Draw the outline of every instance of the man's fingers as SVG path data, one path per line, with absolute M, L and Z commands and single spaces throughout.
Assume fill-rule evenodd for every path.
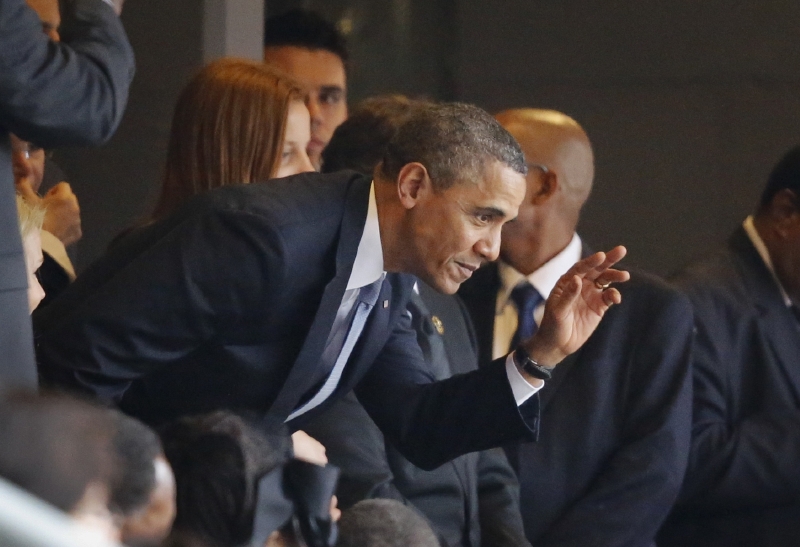
M 594 279 L 595 284 L 599 286 L 607 285 L 613 283 L 619 283 L 627 281 L 630 279 L 630 273 L 626 271 L 613 269 L 608 269 L 603 272 Z
M 594 270 L 597 274 L 596 279 L 606 271 L 608 270 L 626 256 L 627 252 L 626 248 L 622 246 L 618 246 L 605 253 L 605 258 L 601 264 L 594 268 Z M 594 273 L 590 272 L 586 276 L 591 279 Z
M 627 253 L 625 246 L 616 246 L 607 253 L 602 252 L 598 252 L 576 263 L 567 274 L 584 277 L 590 280 L 596 280 L 612 266 L 621 260 Z M 628 279 L 617 279 L 616 276 L 612 276 L 613 279 L 609 282 L 624 281 Z
M 74 195 L 69 184 L 65 182 L 61 182 L 51 188 L 45 195 L 46 197 L 65 198 Z
M 582 277 L 593 271 L 602 265 L 606 260 L 606 255 L 602 252 L 598 252 L 585 258 L 574 264 L 567 274 Z
M 616 305 L 621 303 L 622 299 L 621 293 L 616 289 L 610 288 L 602 291 L 602 299 L 604 304 L 609 307 Z
M 623 246 L 619 246 L 615 247 L 606 253 L 606 260 L 604 264 L 606 268 L 610 267 L 615 264 L 621 260 L 625 257 L 627 253 L 627 249 Z
M 551 296 L 555 296 L 554 311 L 557 316 L 572 306 L 581 293 L 582 283 L 580 276 L 567 273 L 558 282 Z
M 33 190 L 31 182 L 31 177 L 23 177 L 16 182 L 15 187 L 16 191 L 27 201 L 34 204 L 39 202 L 41 199 L 35 191 Z

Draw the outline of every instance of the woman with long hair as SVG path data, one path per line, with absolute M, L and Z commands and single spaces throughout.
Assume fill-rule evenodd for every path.
M 300 84 L 274 67 L 246 60 L 227 58 L 210 63 L 191 80 L 178 99 L 173 118 L 164 177 L 160 195 L 151 219 L 157 220 L 170 214 L 189 197 L 221 186 L 257 182 L 313 170 L 305 150 L 310 137 L 310 116 L 304 102 L 304 93 Z

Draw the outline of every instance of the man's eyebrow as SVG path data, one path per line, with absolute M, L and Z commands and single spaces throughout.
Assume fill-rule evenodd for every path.
M 337 85 L 325 85 L 320 87 L 320 92 L 328 93 L 337 92 L 343 92 L 344 90 L 345 89 L 341 86 Z
M 475 209 L 475 213 L 479 215 L 486 215 L 500 218 L 501 219 L 505 219 L 507 216 L 506 212 L 498 208 L 494 207 L 479 207 Z

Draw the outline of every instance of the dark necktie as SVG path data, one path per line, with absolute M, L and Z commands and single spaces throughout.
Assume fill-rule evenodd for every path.
M 517 329 L 512 338 L 509 351 L 513 351 L 520 343 L 533 335 L 538 328 L 533 316 L 535 308 L 545 299 L 542 296 L 531 284 L 526 281 L 519 284 L 512 290 L 510 297 L 517 307 L 518 315 L 518 324 Z

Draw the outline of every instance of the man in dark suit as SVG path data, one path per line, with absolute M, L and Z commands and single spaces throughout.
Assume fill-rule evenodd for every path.
M 509 458 L 518 471 L 523 519 L 528 540 L 535 546 L 652 546 L 654 536 L 677 496 L 688 455 L 690 420 L 690 395 L 689 356 L 692 334 L 692 314 L 686 299 L 653 276 L 633 272 L 631 280 L 620 288 L 624 304 L 610 310 L 584 347 L 561 363 L 541 392 L 542 427 L 538 443 L 508 447 Z M 502 112 L 497 118 L 521 143 L 529 168 L 527 192 L 516 222 L 504 227 L 500 262 L 484 267 L 463 285 L 460 293 L 471 312 L 477 330 L 482 365 L 535 331 L 543 310 L 540 303 L 563 272 L 586 251 L 575 231 L 582 206 L 590 193 L 594 169 L 590 141 L 580 126 L 566 115 L 554 111 L 525 109 Z
M 515 475 L 500 448 L 463 455 L 431 471 L 424 471 L 406 460 L 392 445 L 388 444 L 352 391 L 315 419 L 304 425 L 304 430 L 325 445 L 329 461 L 341 469 L 337 495 L 340 507 L 345 509 L 366 498 L 392 498 L 414 506 L 427 517 L 444 545 L 451 547 L 515 547 L 529 545 L 525 539 L 519 509 L 519 490 Z M 477 369 L 477 346 L 472 326 L 466 309 L 458 297 L 440 294 L 418 280 L 408 306 L 411 322 L 431 377 L 440 380 Z M 339 126 L 323 154 L 323 172 L 352 169 L 370 177 L 383 156 L 388 142 L 419 102 L 400 96 L 388 96 L 369 99 L 361 103 L 347 120 Z
M 694 383 L 694 411 L 691 457 L 679 503 L 659 536 L 659 546 L 720 546 L 757 545 L 767 547 L 797 546 L 800 533 L 800 323 L 798 309 L 800 302 L 800 147 L 791 150 L 773 170 L 755 213 L 746 219 L 721 249 L 684 269 L 675 280 L 690 298 L 694 306 L 697 338 L 693 355 Z
M 618 290 L 598 287 L 629 276 L 610 267 L 626 253 L 622 247 L 583 260 L 565 277 L 549 302 L 542 329 L 510 356 L 472 373 L 432 384 L 405 310 L 413 285 L 412 273 L 439 291 L 452 293 L 485 261 L 497 258 L 501 226 L 515 215 L 524 195 L 526 167 L 517 142 L 485 112 L 467 104 L 428 105 L 415 111 L 392 140 L 374 182 L 357 174 L 306 174 L 259 184 L 222 188 L 196 197 L 172 216 L 126 236 L 35 319 L 40 373 L 48 383 L 87 391 L 120 403 L 125 410 L 152 423 L 180 415 L 234 406 L 262 413 L 267 428 L 287 423 L 294 429 L 355 387 L 359 399 L 386 436 L 413 462 L 429 469 L 464 453 L 488 448 L 519 438 L 534 439 L 538 424 L 536 392 L 548 370 L 581 345 L 607 308 L 621 300 Z
M 133 71 L 133 54 L 114 8 L 121 9 L 122 0 L 107 3 L 101 0 L 72 0 L 65 3 L 61 33 L 62 43 L 53 42 L 42 31 L 42 23 L 36 13 L 26 5 L 25 0 L 4 0 L 0 5 L 0 139 L 0 353 L 0 383 L 34 386 L 36 382 L 27 301 L 27 284 L 17 221 L 8 131 L 40 146 L 51 146 L 101 143 L 110 137 L 122 116 Z

